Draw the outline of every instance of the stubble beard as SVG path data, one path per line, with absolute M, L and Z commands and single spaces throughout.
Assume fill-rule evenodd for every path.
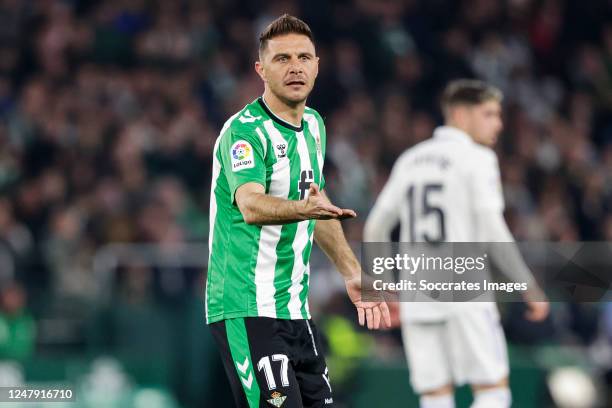
M 303 97 L 296 99 L 290 97 L 280 92 L 275 91 L 272 87 L 271 89 L 272 93 L 282 102 L 286 105 L 292 108 L 295 108 L 301 104 L 304 104 L 312 90 L 312 86 L 306 93 Z

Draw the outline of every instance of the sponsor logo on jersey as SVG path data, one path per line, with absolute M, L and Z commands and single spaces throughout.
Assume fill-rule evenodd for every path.
M 286 157 L 286 151 L 287 147 L 286 144 L 282 143 L 276 145 L 277 153 L 277 158 L 282 158 Z
M 333 398 L 325 398 L 324 403 L 325 405 L 332 404 L 333 404 Z
M 236 172 L 244 169 L 253 168 L 255 163 L 254 162 L 253 149 L 250 143 L 243 140 L 239 140 L 233 144 L 230 150 L 231 158 L 232 170 Z
M 280 392 L 276 391 L 271 394 L 272 398 L 267 400 L 267 402 L 276 407 L 280 408 L 283 404 L 287 397 L 282 395 Z

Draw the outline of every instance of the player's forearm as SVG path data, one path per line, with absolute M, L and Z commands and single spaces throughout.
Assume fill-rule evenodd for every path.
M 315 241 L 333 263 L 345 280 L 350 279 L 360 274 L 361 270 L 360 264 L 352 250 L 347 242 L 340 221 L 331 219 L 333 220 L 318 220 L 315 227 L 314 234 Z
M 533 276 L 516 245 L 513 237 L 507 226 L 502 214 L 496 211 L 482 211 L 479 223 L 481 229 L 480 234 L 484 241 L 491 243 L 489 252 L 493 262 L 505 276 L 515 282 L 523 282 L 527 283 L 536 290 L 540 291 Z
M 303 212 L 303 201 L 289 200 L 271 196 L 263 193 L 253 193 L 241 204 L 241 210 L 244 219 L 247 224 L 264 225 L 275 225 L 291 223 L 307 219 Z

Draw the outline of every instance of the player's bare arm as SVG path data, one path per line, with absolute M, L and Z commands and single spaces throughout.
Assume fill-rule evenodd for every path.
M 237 189 L 235 196 L 236 202 L 247 224 L 266 225 L 274 225 L 290 223 L 311 219 L 322 220 L 351 218 L 356 216 L 355 211 L 348 209 L 342 209 L 330 203 L 320 192 L 316 184 L 311 184 L 308 197 L 303 200 L 287 200 L 265 194 L 265 189 L 260 183 L 245 183 Z
M 338 219 L 331 219 L 317 221 L 314 233 L 314 240 L 334 264 L 337 269 L 344 278 L 347 291 L 349 297 L 357 309 L 359 322 L 362 326 L 367 324 L 368 329 L 372 329 L 387 328 L 391 327 L 391 320 L 388 306 L 384 300 L 377 302 L 368 302 L 362 301 L 361 292 L 361 266 L 355 255 L 347 242 L 341 225 Z M 330 202 L 324 192 L 320 192 L 324 200 Z

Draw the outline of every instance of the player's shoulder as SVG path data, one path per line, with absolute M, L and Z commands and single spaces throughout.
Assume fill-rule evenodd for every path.
M 497 155 L 494 150 L 489 147 L 481 145 L 476 143 L 471 144 L 470 152 L 473 158 L 486 163 L 497 164 L 498 158 L 497 160 Z
M 230 130 L 235 133 L 241 133 L 245 132 L 249 133 L 255 131 L 256 128 L 262 125 L 263 121 L 266 119 L 257 100 L 256 100 L 246 105 L 240 110 L 233 115 L 225 122 L 224 127 L 225 130 Z
M 219 134 L 218 142 L 222 144 L 227 143 L 236 143 L 236 141 L 244 141 L 251 145 L 256 144 L 261 144 L 265 150 L 265 140 L 264 133 L 257 129 L 262 125 L 266 118 L 257 100 L 246 105 L 229 118 L 224 124 Z
M 304 110 L 304 115 L 307 116 L 314 116 L 319 122 L 323 124 L 324 122 L 322 115 L 316 110 L 313 108 L 306 106 Z

